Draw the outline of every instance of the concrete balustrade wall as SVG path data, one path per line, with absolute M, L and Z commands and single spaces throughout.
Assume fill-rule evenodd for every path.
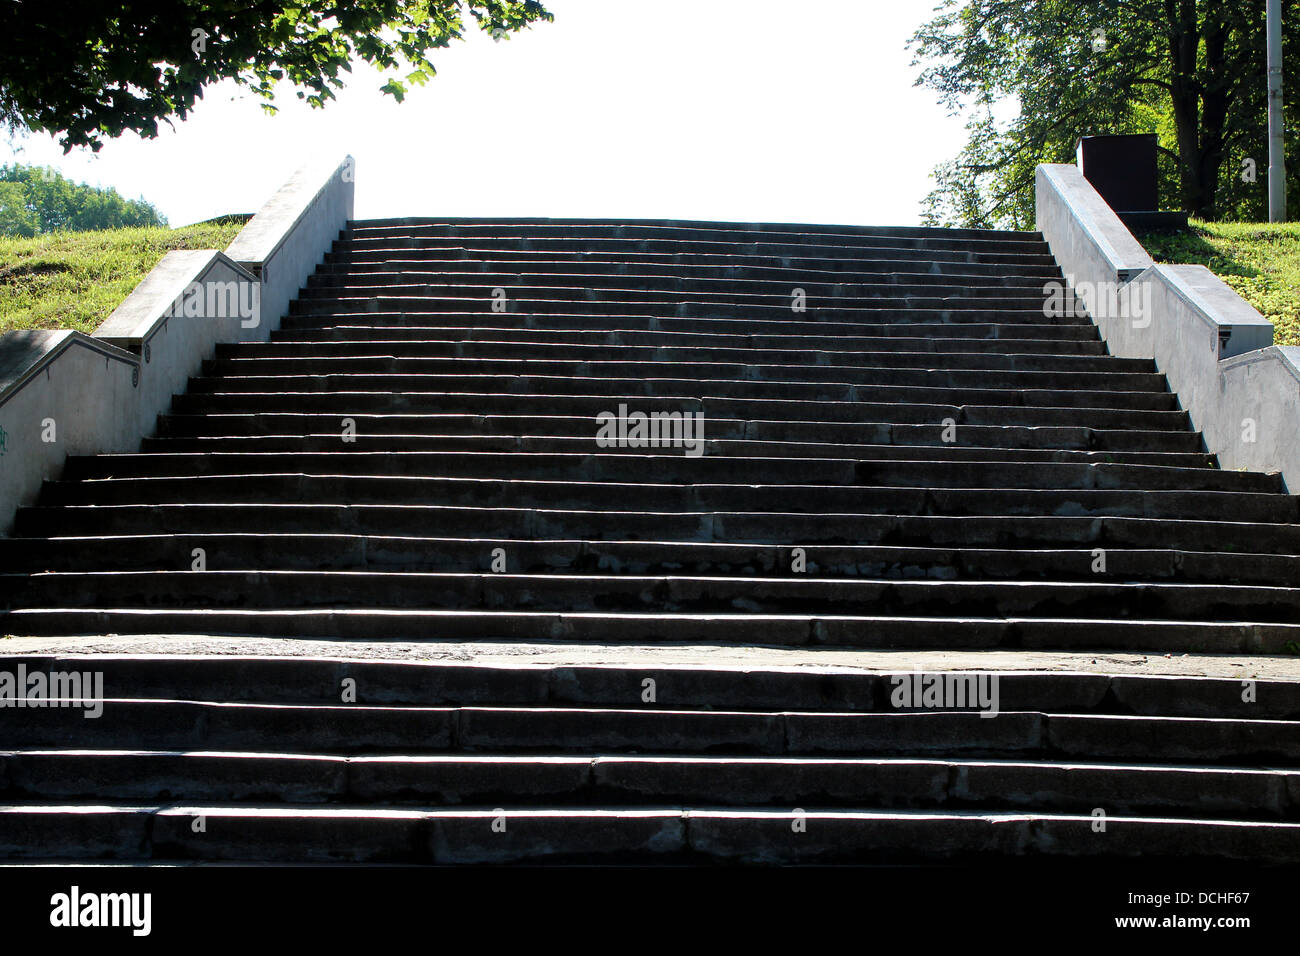
M 226 255 L 260 280 L 262 313 L 266 323 L 261 329 L 263 338 L 279 326 L 280 319 L 348 221 L 353 218 L 355 161 L 349 155 L 339 164 L 329 165 L 313 164 L 298 170 L 241 231 L 226 249 Z
M 67 330 L 20 330 L 0 335 L 0 523 L 7 534 L 18 506 L 33 501 L 43 481 L 60 475 L 67 455 L 80 455 L 108 451 L 126 451 L 140 443 L 137 417 L 121 412 L 137 408 L 139 361 L 134 354 L 79 332 Z
M 248 223 L 224 253 L 217 250 L 170 251 L 92 335 L 66 330 L 11 331 L 0 337 L 0 533 L 10 533 L 17 508 L 35 501 L 43 481 L 59 476 L 67 456 L 132 451 L 154 430 L 157 418 L 222 342 L 265 340 L 353 214 L 354 162 L 349 156 L 341 164 L 313 164 L 298 171 Z
M 1036 220 L 1065 276 L 1098 327 L 1111 353 L 1120 357 L 1153 359 L 1222 467 L 1282 474 L 1289 490 L 1300 493 L 1300 348 L 1272 346 L 1273 326 L 1220 279 L 1201 265 L 1157 265 L 1074 165 L 1041 165 L 1036 172 Z
M 189 377 L 199 373 L 203 360 L 213 355 L 217 343 L 266 338 L 256 300 L 258 283 L 253 275 L 216 250 L 170 251 L 96 331 L 95 338 L 120 347 L 139 359 L 139 375 L 133 429 L 136 439 L 152 433 L 157 416 L 168 408 L 172 396 L 185 390 Z

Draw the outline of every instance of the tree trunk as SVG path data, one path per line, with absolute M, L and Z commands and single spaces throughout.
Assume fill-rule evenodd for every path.
M 1213 220 L 1217 215 L 1217 194 L 1220 174 L 1225 157 L 1225 129 L 1231 105 L 1232 80 L 1227 65 L 1227 44 L 1229 32 L 1222 7 L 1212 1 L 1206 4 L 1203 26 L 1198 21 L 1196 0 L 1167 0 L 1166 9 L 1171 18 L 1170 54 L 1171 96 L 1178 147 L 1183 210 L 1198 218 Z M 1197 77 L 1200 40 L 1204 41 L 1203 81 Z
M 1199 175 L 1202 203 L 1195 213 L 1198 217 L 1211 220 L 1216 218 L 1219 175 L 1225 156 L 1225 129 L 1230 106 L 1231 77 L 1227 75 L 1226 43 L 1228 39 L 1228 28 L 1223 19 L 1223 7 L 1212 1 L 1207 6 L 1204 29 L 1205 47 L 1205 83 L 1201 91 L 1200 152 L 1198 158 Z

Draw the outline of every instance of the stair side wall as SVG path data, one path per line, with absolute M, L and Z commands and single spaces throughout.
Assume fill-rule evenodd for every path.
M 1042 163 L 1036 170 L 1036 220 L 1067 280 L 1096 323 L 1110 353 L 1119 357 L 1153 359 L 1223 468 L 1281 474 L 1291 492 L 1300 491 L 1300 348 L 1272 346 L 1272 325 L 1222 281 L 1202 266 L 1156 264 L 1074 165 Z
M 353 215 L 354 161 L 349 156 L 337 164 L 312 163 L 296 172 L 248 223 L 224 253 L 214 249 L 169 252 L 91 336 L 66 330 L 12 331 L 0 336 L 0 533 L 10 533 L 18 508 L 37 501 L 43 481 L 58 477 L 68 456 L 134 451 L 153 430 L 157 419 L 221 342 L 265 341 Z

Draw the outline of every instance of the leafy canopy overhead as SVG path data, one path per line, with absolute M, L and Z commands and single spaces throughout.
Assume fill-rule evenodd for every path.
M 0 120 L 10 126 L 58 134 L 66 151 L 78 145 L 99 149 L 104 140 L 129 130 L 150 138 L 157 135 L 159 121 L 186 117 L 207 85 L 230 78 L 264 98 L 269 111 L 277 82 L 288 81 L 311 106 L 325 106 L 357 58 L 390 74 L 382 89 L 400 102 L 410 84 L 421 85 L 436 73 L 428 54 L 464 36 L 467 19 L 499 39 L 552 16 L 538 0 L 201 0 L 81 0 L 74 4 L 52 0 L 5 0 L 0 3 Z

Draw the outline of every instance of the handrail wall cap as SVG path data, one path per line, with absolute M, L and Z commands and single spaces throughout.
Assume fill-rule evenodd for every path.
M 224 251 L 227 256 L 254 272 L 273 257 L 306 214 L 337 177 L 350 188 L 353 180 L 345 176 L 345 172 L 356 167 L 351 154 L 338 161 L 313 160 L 298 168 L 245 225 Z
M 1102 254 L 1114 270 L 1118 281 L 1127 282 L 1154 264 L 1154 260 L 1074 164 L 1038 164 L 1036 174 L 1048 183 L 1069 211 L 1072 219 Z M 1041 208 L 1038 212 L 1039 230 L 1043 228 Z
M 237 278 L 249 282 L 258 282 L 257 278 L 245 268 L 218 250 L 175 250 L 167 253 L 163 258 L 94 332 L 94 337 L 117 346 L 133 350 L 170 316 L 173 307 L 195 283 L 201 283 L 214 268 L 223 266 L 233 271 Z

